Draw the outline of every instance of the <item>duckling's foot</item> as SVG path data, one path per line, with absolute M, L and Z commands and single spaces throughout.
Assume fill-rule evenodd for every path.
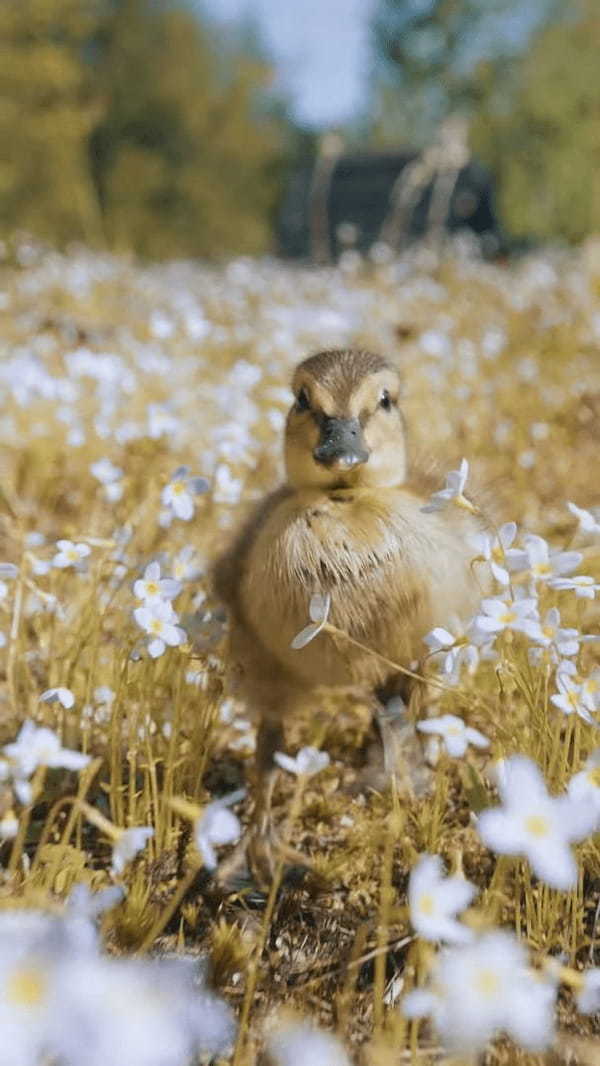
M 224 887 L 230 887 L 241 876 L 250 876 L 259 889 L 268 890 L 272 884 L 280 860 L 287 866 L 299 867 L 303 869 L 310 869 L 312 864 L 307 857 L 282 841 L 270 821 L 266 825 L 263 819 L 262 824 L 250 826 L 231 855 L 219 868 L 218 881 Z
M 409 799 L 418 798 L 430 792 L 433 774 L 424 759 L 423 748 L 414 724 L 409 718 L 406 706 L 400 697 L 396 696 L 385 705 L 378 704 L 373 714 L 378 736 L 377 740 L 370 746 L 367 757 L 367 763 L 353 787 L 354 793 L 367 788 L 384 791 L 390 788 L 393 780 L 399 793 Z

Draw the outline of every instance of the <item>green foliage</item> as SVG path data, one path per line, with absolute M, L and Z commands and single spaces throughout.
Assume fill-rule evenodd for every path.
M 97 202 L 88 166 L 87 140 L 95 119 L 95 107 L 82 58 L 82 50 L 94 23 L 94 4 L 84 5 L 76 0 L 5 0 L 0 7 L 0 45 L 2 53 L 0 68 L 0 138 L 3 148 L 0 158 L 0 219 L 5 228 L 23 227 L 43 237 L 63 242 L 69 238 L 97 239 L 99 222 Z
M 9 152 L 0 168 L 0 225 L 7 231 L 19 226 L 61 244 L 76 238 L 150 255 L 221 255 L 233 252 L 260 252 L 268 246 L 271 214 L 277 194 L 283 122 L 271 117 L 261 101 L 269 71 L 259 57 L 226 53 L 223 47 L 182 3 L 148 0 L 6 0 L 0 13 L 0 41 L 4 58 L 0 78 L 0 135 Z
M 511 93 L 489 92 L 485 69 L 480 71 L 483 105 L 473 128 L 473 145 L 478 154 L 489 163 L 498 177 L 502 215 L 515 235 L 545 238 L 558 236 L 575 242 L 600 228 L 600 82 L 598 78 L 598 56 L 600 52 L 600 15 L 594 4 L 589 4 L 584 18 L 549 27 L 542 33 L 514 73 Z

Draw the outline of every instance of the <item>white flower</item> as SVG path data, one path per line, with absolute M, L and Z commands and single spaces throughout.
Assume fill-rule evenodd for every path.
M 189 477 L 189 467 L 181 467 L 176 470 L 171 479 L 161 493 L 161 501 L 164 506 L 170 509 L 175 516 L 181 520 L 188 521 L 193 518 L 195 511 L 194 497 L 199 494 L 204 493 L 208 490 L 208 483 L 204 477 Z
M 533 641 L 546 647 L 552 645 L 560 655 L 565 656 L 575 655 L 579 652 L 580 638 L 579 630 L 572 628 L 560 628 L 560 613 L 558 608 L 554 607 L 549 609 L 540 624 L 537 631 L 533 629 L 528 634 Z
M 417 723 L 417 727 L 421 732 L 440 735 L 443 739 L 448 754 L 455 757 L 464 755 L 470 743 L 479 748 L 489 747 L 489 740 L 479 730 L 466 726 L 461 718 L 450 714 L 446 714 L 434 719 L 428 719 Z
M 509 549 L 506 555 L 511 569 L 520 571 L 527 570 L 534 581 L 549 582 L 556 578 L 569 573 L 579 565 L 582 559 L 581 553 L 571 551 L 563 552 L 551 549 L 544 538 L 535 534 L 527 534 L 524 538 L 524 549 Z
M 464 496 L 464 490 L 469 471 L 469 465 L 467 460 L 463 458 L 458 470 L 451 471 L 446 476 L 446 483 L 445 488 L 431 495 L 429 503 L 421 508 L 421 512 L 430 513 L 444 509 L 448 504 L 452 502 L 470 511 L 475 511 L 474 505 Z
M 187 582 L 196 581 L 202 574 L 202 569 L 199 562 L 196 550 L 192 545 L 186 545 L 177 553 L 173 560 L 172 569 L 173 575 L 176 580 L 182 582 Z
M 233 1040 L 235 1028 L 230 1009 L 200 983 L 196 963 L 186 958 L 151 960 L 94 957 L 68 960 L 60 972 L 50 1044 L 52 1061 L 60 1062 L 62 1066 L 154 1066 L 183 1066 L 202 1057 L 208 1060 L 226 1053 Z
M 123 470 L 116 466 L 107 458 L 103 458 L 90 465 L 90 472 L 102 485 L 107 486 L 114 482 L 119 481 L 123 475 Z
M 481 613 L 475 617 L 474 624 L 481 631 L 485 633 L 498 633 L 508 629 L 525 633 L 530 636 L 537 634 L 539 627 L 537 620 L 537 600 L 533 598 L 525 598 L 518 600 L 504 600 L 492 598 L 486 598 L 481 601 Z
M 185 631 L 177 624 L 179 620 L 169 603 L 165 601 L 160 601 L 150 604 L 134 609 L 134 617 L 138 624 L 151 638 L 148 645 L 148 652 L 152 658 L 157 658 L 164 653 L 166 646 L 177 646 L 185 643 L 187 637 Z
M 449 684 L 458 684 L 462 665 L 466 666 L 469 674 L 475 674 L 480 658 L 480 650 L 477 645 L 481 643 L 481 634 L 477 633 L 475 626 L 471 623 L 466 630 L 462 630 L 454 634 L 443 627 L 436 627 L 424 637 L 424 642 L 430 649 L 432 656 L 442 656 L 442 671 Z M 484 639 L 489 639 L 487 633 Z
M 409 881 L 408 894 L 411 922 L 417 933 L 425 939 L 434 941 L 441 940 L 450 943 L 464 943 L 472 938 L 472 932 L 464 925 L 456 920 L 456 915 L 467 907 L 478 890 L 461 876 L 445 877 L 441 858 L 424 853 L 412 869 Z
M 81 543 L 73 543 L 72 541 L 62 539 L 57 542 L 58 551 L 53 558 L 52 565 L 57 568 L 63 569 L 71 566 L 79 570 L 83 569 L 84 564 L 84 560 L 90 553 L 91 549 L 87 544 Z
M 280 767 L 297 776 L 311 776 L 321 771 L 329 765 L 330 759 L 328 754 L 313 747 L 308 746 L 302 748 L 294 758 L 280 752 L 276 752 L 273 757 L 274 760 Z
M 431 1015 L 437 1031 L 450 1049 L 462 1052 L 481 1051 L 498 1033 L 505 1032 L 529 1051 L 542 1050 L 551 1042 L 554 1028 L 554 1007 L 556 996 L 556 984 L 540 977 L 529 968 L 525 950 L 512 934 L 501 931 L 491 931 L 480 936 L 474 943 L 445 949 L 440 954 L 430 989 L 416 989 L 405 997 L 402 1006 L 403 1013 L 409 1018 Z
M 3 750 L 9 757 L 18 774 L 24 777 L 29 777 L 39 765 L 52 768 L 59 767 L 77 771 L 88 765 L 91 756 L 63 748 L 57 735 L 49 728 L 37 726 L 29 720 L 24 723 L 16 740 L 5 746 Z
M 18 574 L 18 567 L 11 563 L 3 562 L 0 565 L 0 578 L 5 579 L 14 579 Z
M 582 981 L 582 987 L 578 992 L 576 997 L 578 1010 L 585 1014 L 595 1013 L 600 1011 L 600 968 L 592 968 L 581 973 Z
M 582 770 L 572 776 L 568 785 L 568 793 L 575 801 L 588 805 L 590 809 L 596 812 L 597 820 L 594 832 L 600 823 L 600 748 L 596 748 L 587 760 Z
M 278 1025 L 269 1035 L 266 1042 L 267 1060 L 275 1066 L 304 1066 L 308 1063 L 312 1066 L 350 1066 L 350 1061 L 344 1049 L 335 1036 L 317 1029 L 306 1021 L 292 1019 Z
M 571 590 L 575 592 L 577 598 L 594 599 L 596 592 L 600 591 L 600 583 L 596 582 L 594 578 L 588 575 L 574 575 L 573 577 L 567 578 L 557 578 L 550 581 L 549 586 L 558 590 Z
M 573 678 L 563 672 L 558 672 L 556 678 L 560 693 L 554 694 L 550 697 L 552 703 L 566 715 L 577 714 L 589 724 L 594 724 L 585 702 L 582 686 L 576 683 Z
M 580 530 L 585 533 L 600 533 L 600 523 L 590 511 L 580 508 L 571 502 L 567 502 L 567 506 L 569 510 L 578 520 Z
M 596 669 L 587 677 L 579 677 L 578 680 L 581 691 L 581 698 L 584 705 L 587 709 L 593 712 L 600 710 L 600 670 Z
M 134 827 L 129 829 L 119 831 L 118 838 L 113 846 L 111 866 L 115 874 L 120 875 L 128 863 L 145 847 L 148 840 L 154 836 L 154 829 L 150 827 Z
M 18 830 L 18 821 L 14 812 L 11 808 L 1 816 L 0 823 L 0 842 L 9 839 L 14 839 Z
M 312 595 L 309 606 L 309 616 L 312 622 L 299 633 L 298 633 L 291 643 L 291 648 L 297 650 L 306 646 L 325 626 L 327 622 L 331 603 L 331 598 L 328 592 L 325 596 L 318 594 Z
M 241 823 L 235 814 L 228 808 L 244 797 L 244 790 L 238 790 L 228 796 L 209 803 L 194 824 L 194 835 L 196 844 L 206 868 L 211 871 L 217 868 L 217 859 L 215 847 L 237 842 L 242 832 Z
M 506 586 L 511 582 L 506 565 L 506 553 L 515 539 L 517 527 L 515 522 L 509 522 L 502 525 L 498 531 L 498 535 L 494 536 L 487 532 L 471 535 L 470 541 L 479 554 L 479 557 L 489 562 L 494 577 L 501 584 Z
M 58 702 L 66 709 L 70 709 L 74 706 L 75 700 L 74 694 L 69 689 L 62 687 L 51 688 L 43 692 L 39 698 L 41 702 L 51 703 Z
M 6 636 L 1 630 L 0 632 L 0 648 L 4 647 L 6 644 Z
M 588 836 L 594 825 L 595 813 L 568 795 L 553 797 L 549 795 L 538 767 L 529 759 L 523 756 L 514 756 L 505 761 L 499 785 L 503 806 L 483 811 L 478 818 L 478 832 L 484 844 L 500 854 L 521 855 L 527 857 L 536 875 L 552 887 L 562 890 L 572 889 L 577 881 L 577 865 L 569 845 Z
M 181 592 L 181 585 L 179 581 L 167 578 L 160 578 L 161 571 L 160 564 L 155 561 L 148 565 L 145 569 L 143 578 L 137 580 L 134 584 L 134 593 L 137 598 L 143 600 L 146 605 L 151 605 L 166 600 L 172 600 Z

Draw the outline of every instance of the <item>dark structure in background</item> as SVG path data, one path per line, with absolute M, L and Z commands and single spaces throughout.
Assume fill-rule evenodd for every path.
M 492 258 L 504 251 L 504 242 L 495 212 L 492 182 L 489 173 L 467 155 L 441 160 L 435 149 L 420 153 L 387 152 L 343 155 L 334 145 L 321 151 L 314 164 L 297 168 L 291 174 L 282 205 L 278 228 L 279 251 L 282 256 L 322 262 L 334 261 L 345 248 L 353 247 L 364 253 L 379 241 L 398 251 L 414 241 L 432 235 L 468 230 L 479 238 L 484 256 Z

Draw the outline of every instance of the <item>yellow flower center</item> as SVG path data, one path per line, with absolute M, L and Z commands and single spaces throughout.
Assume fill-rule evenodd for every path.
M 545 576 L 552 573 L 552 566 L 548 563 L 537 563 L 532 568 L 532 573 L 541 576 Z
M 556 634 L 556 627 L 551 626 L 547 625 L 542 627 L 542 634 L 550 639 L 553 639 Z
M 74 562 L 78 561 L 79 556 L 77 552 L 73 549 L 69 549 L 67 552 L 67 557 L 69 561 Z
M 5 992 L 8 1002 L 18 1006 L 29 1007 L 39 1005 L 45 997 L 47 989 L 47 980 L 44 974 L 32 968 L 25 968 L 14 971 L 7 980 Z
M 540 815 L 529 815 L 525 820 L 525 829 L 532 835 L 540 838 L 549 834 L 550 826 L 548 819 Z
M 583 687 L 587 693 L 592 694 L 596 693 L 600 687 L 600 684 L 598 680 L 593 678 L 587 678 L 583 683 Z
M 456 737 L 462 735 L 462 730 L 457 726 L 451 726 L 447 728 L 446 733 L 447 736 Z
M 160 635 L 162 631 L 163 625 L 162 621 L 159 619 L 154 619 L 151 621 L 150 628 L 151 632 L 155 634 Z
M 424 915 L 431 916 L 435 911 L 435 899 L 431 893 L 424 893 L 420 896 L 419 903 L 419 909 Z
M 153 596 L 158 594 L 160 590 L 158 584 L 153 581 L 146 581 L 146 590 L 147 594 Z
M 474 981 L 474 985 L 477 992 L 485 999 L 491 999 L 497 995 L 500 988 L 500 980 L 496 972 L 490 969 L 482 969 L 477 974 Z
M 174 495 L 181 495 L 186 491 L 186 487 L 184 482 L 180 481 L 172 482 L 171 488 Z
M 506 625 L 516 620 L 517 616 L 516 612 L 508 610 L 499 617 L 501 622 Z

